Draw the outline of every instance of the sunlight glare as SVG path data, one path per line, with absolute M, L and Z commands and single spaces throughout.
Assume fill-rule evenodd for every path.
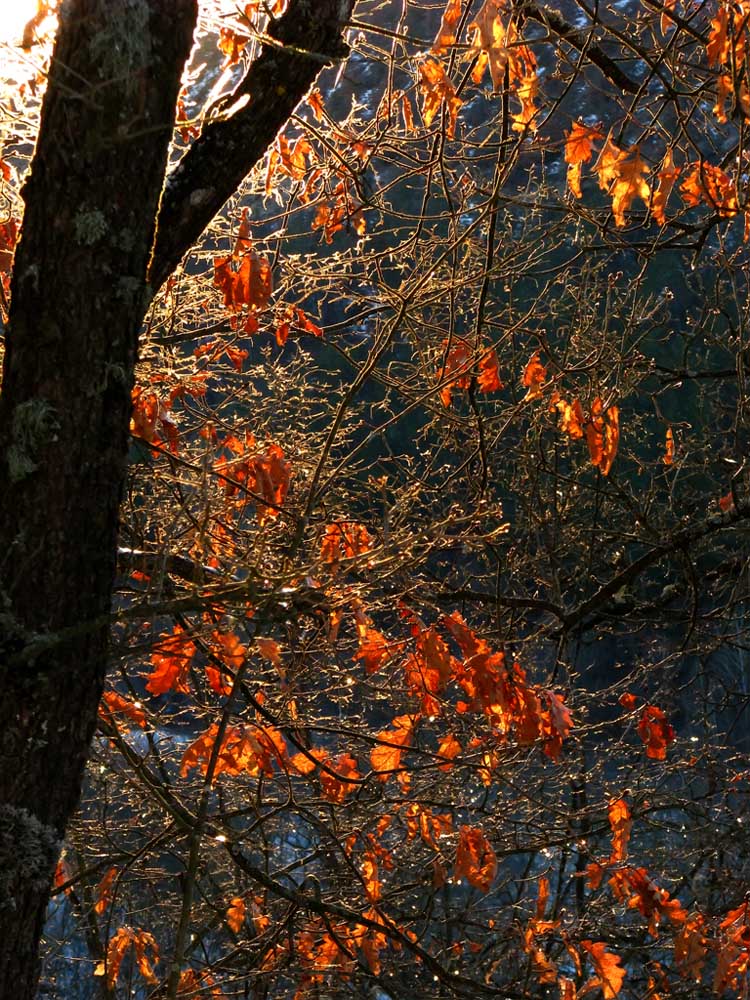
M 38 0 L 0 0 L 0 43 L 7 43 L 13 45 L 19 44 L 22 38 L 24 29 L 27 23 L 36 15 L 38 8 Z

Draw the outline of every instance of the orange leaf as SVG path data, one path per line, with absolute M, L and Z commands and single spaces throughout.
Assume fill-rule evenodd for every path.
M 690 171 L 679 188 L 686 206 L 693 207 L 703 202 L 714 208 L 722 218 L 731 218 L 739 212 L 735 185 L 723 169 L 703 161 L 690 165 Z
M 610 862 L 621 862 L 627 858 L 627 847 L 632 825 L 629 808 L 623 798 L 610 800 L 608 811 L 608 817 L 612 832 L 612 851 L 610 857 Z
M 540 362 L 540 352 L 536 351 L 532 356 L 525 368 L 522 378 L 522 385 L 528 389 L 523 400 L 532 400 L 541 398 L 542 394 L 542 388 L 547 376 L 546 367 Z
M 282 665 L 280 648 L 277 642 L 272 639 L 260 637 L 255 637 L 255 644 L 261 656 L 278 668 Z
M 471 383 L 470 369 L 472 352 L 467 342 L 461 338 L 456 338 L 450 350 L 444 358 L 439 375 L 441 381 L 445 378 L 457 373 L 456 377 L 442 387 L 440 391 L 440 399 L 446 407 L 450 406 L 453 387 L 468 389 Z M 443 343 L 443 347 L 447 347 L 450 341 L 446 339 Z
M 372 851 L 366 851 L 362 863 L 362 876 L 364 884 L 366 897 L 370 903 L 374 903 L 381 899 L 382 893 L 382 887 L 379 877 L 379 872 L 377 859 Z
M 141 728 L 146 728 L 147 724 L 146 716 L 140 703 L 131 701 L 118 693 L 113 691 L 105 691 L 102 696 L 102 700 L 99 707 L 99 717 L 110 724 L 115 724 L 115 716 L 122 715 Z
M 256 776 L 261 773 L 271 777 L 274 764 L 284 763 L 287 758 L 286 744 L 281 734 L 270 725 L 263 726 L 227 726 L 220 747 L 216 753 L 214 777 L 224 773 L 235 775 L 246 772 Z M 191 769 L 198 769 L 203 775 L 207 774 L 209 765 L 214 753 L 214 746 L 219 730 L 218 724 L 214 723 L 184 751 L 179 773 L 184 778 Z
M 649 758 L 659 760 L 665 760 L 667 747 L 675 738 L 675 732 L 673 728 L 667 721 L 663 711 L 655 705 L 647 705 L 642 712 L 638 727 L 638 732 L 646 747 L 646 753 Z
M 311 108 L 317 121 L 322 121 L 324 114 L 324 109 L 323 100 L 321 92 L 318 88 L 315 88 L 308 94 L 307 101 Z
M 421 62 L 419 67 L 420 75 L 420 87 L 423 93 L 422 115 L 425 126 L 429 127 L 440 109 L 444 106 L 447 116 L 447 123 L 446 130 L 448 137 L 452 138 L 454 134 L 457 115 L 462 103 L 444 69 L 439 61 L 428 57 Z
M 357 761 L 350 754 L 343 754 L 330 763 L 331 769 L 337 773 L 333 775 L 324 769 L 320 770 L 319 778 L 321 787 L 324 797 L 330 801 L 340 803 L 344 802 L 347 796 L 355 791 L 359 783 L 361 776 L 357 768 Z
M 432 49 L 432 53 L 437 55 L 445 52 L 457 41 L 455 30 L 457 24 L 461 16 L 461 8 L 462 4 L 461 0 L 448 0 L 442 19 L 438 35 Z
M 674 463 L 675 449 L 674 438 L 672 430 L 670 426 L 666 431 L 665 444 L 665 452 L 662 457 L 662 461 L 665 466 L 670 466 Z
M 97 914 L 103 914 L 111 903 L 113 894 L 113 887 L 117 874 L 117 867 L 111 867 L 105 874 L 97 886 L 94 909 Z
M 636 908 L 649 921 L 648 930 L 654 937 L 658 936 L 658 925 L 665 918 L 676 924 L 681 924 L 686 920 L 687 914 L 678 900 L 671 899 L 667 891 L 659 888 L 649 877 L 645 868 L 637 868 L 626 866 L 615 871 L 609 880 L 609 884 L 616 898 L 622 902 L 626 902 L 629 908 Z
M 560 397 L 557 392 L 553 392 L 550 402 L 550 411 L 557 411 L 560 417 L 559 430 L 572 439 L 579 439 L 583 437 L 585 420 L 582 407 L 580 401 L 576 398 L 569 402 Z
M 390 774 L 399 770 L 404 749 L 411 745 L 415 719 L 408 715 L 397 716 L 392 721 L 394 729 L 384 730 L 377 734 L 378 745 L 370 752 L 371 766 L 381 780 L 386 782 Z
M 497 871 L 497 858 L 489 842 L 480 829 L 462 826 L 459 833 L 459 841 L 456 854 L 455 873 L 456 877 L 464 876 L 471 885 L 485 892 L 489 891 Z
M 652 205 L 652 214 L 658 224 L 664 225 L 666 220 L 665 212 L 667 201 L 682 168 L 674 166 L 672 149 L 670 148 L 666 153 L 657 175 L 659 183 L 654 195 Z
M 650 196 L 650 188 L 643 175 L 650 169 L 640 156 L 637 146 L 627 150 L 623 150 L 616 146 L 608 135 L 605 145 L 602 149 L 594 169 L 598 174 L 600 187 L 612 196 L 612 207 L 616 225 L 621 226 L 625 225 L 625 214 L 637 196 L 648 204 Z
M 570 189 L 576 198 L 582 198 L 580 183 L 582 165 L 589 162 L 593 156 L 593 144 L 604 139 L 604 135 L 598 127 L 587 126 L 578 122 L 573 122 L 571 130 L 567 135 L 564 151 L 564 159 L 568 165 L 567 182 Z
M 158 961 L 158 948 L 152 935 L 148 932 L 123 925 L 111 938 L 108 945 L 106 966 L 108 987 L 112 990 L 119 975 L 120 968 L 125 955 L 129 949 L 134 948 L 137 967 L 144 979 L 151 984 L 157 982 L 157 978 L 154 973 L 153 963 Z M 100 961 L 95 970 L 95 975 L 104 975 L 105 969 L 105 963 Z M 151 958 L 147 951 L 151 952 Z
M 243 897 L 234 897 L 231 902 L 226 912 L 225 919 L 227 924 L 234 933 L 239 933 L 245 922 L 246 910 L 246 903 Z
M 393 656 L 395 651 L 400 651 L 403 647 L 403 642 L 392 643 L 381 633 L 367 624 L 357 625 L 360 638 L 359 647 L 353 659 L 363 661 L 367 675 L 377 672 Z
M 478 366 L 477 384 L 480 391 L 485 393 L 500 390 L 504 387 L 499 375 L 499 364 L 496 350 L 492 348 L 485 353 L 480 360 Z
M 619 441 L 619 409 L 615 406 L 611 406 L 604 413 L 602 399 L 598 395 L 592 403 L 591 417 L 586 426 L 586 434 L 589 451 L 592 464 L 600 469 L 603 476 L 608 475 L 617 452 Z
M 596 973 L 596 978 L 585 984 L 581 991 L 582 994 L 594 988 L 601 988 L 604 1000 L 612 1000 L 619 993 L 626 975 L 625 970 L 620 967 L 620 957 L 606 950 L 606 945 L 602 942 L 593 942 L 589 940 L 583 940 L 580 945 L 589 955 Z
M 224 69 L 239 62 L 242 53 L 245 47 L 250 40 L 249 36 L 236 32 L 229 28 L 221 28 L 218 45 L 220 50 L 225 56 Z
M 326 526 L 324 537 L 321 543 L 321 558 L 329 567 L 332 573 L 337 573 L 341 559 L 352 559 L 372 549 L 374 540 L 362 523 L 351 521 L 337 521 Z
M 172 690 L 185 694 L 189 693 L 188 676 L 190 662 L 196 651 L 196 647 L 179 625 L 175 625 L 171 636 L 162 633 L 149 659 L 154 667 L 145 688 L 154 695 L 160 695 Z
M 693 981 L 700 980 L 701 972 L 704 964 L 707 951 L 707 944 L 705 934 L 705 919 L 699 914 L 693 914 L 685 922 L 674 941 L 674 955 L 676 964 L 682 976 Z
M 437 752 L 438 756 L 444 758 L 448 762 L 439 765 L 440 770 L 447 771 L 453 767 L 452 761 L 463 751 L 461 745 L 454 735 L 449 733 L 440 742 Z

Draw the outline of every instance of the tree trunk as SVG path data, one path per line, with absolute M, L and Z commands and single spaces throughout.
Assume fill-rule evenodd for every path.
M 107 666 L 108 618 L 114 579 L 118 510 L 125 469 L 138 334 L 149 299 L 265 151 L 325 64 L 342 54 L 341 34 L 354 0 L 290 0 L 287 13 L 268 30 L 279 44 L 267 46 L 239 88 L 252 96 L 248 110 L 205 130 L 162 191 L 178 91 L 197 16 L 197 0 L 69 0 L 63 7 L 31 173 L 23 192 L 26 210 L 14 264 L 0 407 L 0 937 L 0 997 L 32 1000 L 38 977 L 38 949 L 51 879 L 67 823 L 76 807 Z M 153 245 L 160 198 L 159 237 Z
M 67 821 L 76 806 L 106 669 L 108 630 L 106 624 L 90 625 L 109 611 L 114 575 L 118 509 L 128 447 L 128 427 L 138 334 L 148 300 L 146 279 L 181 75 L 190 50 L 197 13 L 196 0 L 71 0 L 64 6 L 31 174 L 24 188 L 25 216 L 14 266 L 0 414 L 0 498 L 0 654 L 0 997 L 33 998 L 38 975 L 37 951 L 51 879 Z M 83 625 L 79 633 L 57 642 L 60 631 Z

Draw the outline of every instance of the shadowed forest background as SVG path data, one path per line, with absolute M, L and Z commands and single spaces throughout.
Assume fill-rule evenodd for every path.
M 66 832 L 44 927 L 39 998 L 453 998 L 746 998 L 750 958 L 748 557 L 748 160 L 750 3 L 698 0 L 543 3 L 526 0 L 358 0 L 334 53 L 278 41 L 269 27 L 279 15 L 315 18 L 314 4 L 204 2 L 178 101 L 163 204 L 181 183 L 178 165 L 208 127 L 254 107 L 246 75 L 262 49 L 292 47 L 321 73 L 256 166 L 175 268 L 169 232 L 157 232 L 136 376 L 118 540 L 107 679 L 79 806 Z M 13 260 L 56 23 L 53 5 L 42 4 L 23 35 L 0 48 L 0 270 L 3 324 L 11 314 Z M 40 409 L 33 427 L 2 439 L 12 488 L 39 474 L 56 419 Z M 129 238 L 82 201 L 72 221 L 71 275 L 80 255 Z M 130 277 L 111 268 L 92 289 L 127 302 L 137 293 Z M 29 647 L 7 642 L 7 671 L 31 670 Z M 115 214 L 134 209 L 129 191 L 112 187 Z M 206 186 L 192 189 L 186 203 L 199 208 Z M 158 87 L 158 73 L 149 71 L 138 86 Z

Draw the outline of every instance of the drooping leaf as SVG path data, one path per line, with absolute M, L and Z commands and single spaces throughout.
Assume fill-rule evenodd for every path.
M 419 64 L 420 80 L 420 86 L 423 96 L 422 115 L 425 126 L 429 127 L 440 109 L 444 107 L 446 114 L 446 132 L 451 139 L 454 135 L 457 115 L 462 103 L 441 62 L 428 56 Z
M 542 389 L 547 377 L 546 367 L 541 363 L 540 356 L 540 352 L 536 351 L 531 357 L 524 370 L 522 378 L 522 384 L 527 390 L 524 400 L 528 401 L 541 398 L 542 394 Z
M 627 859 L 627 847 L 632 826 L 630 811 L 624 799 L 618 798 L 610 801 L 608 808 L 608 817 L 612 833 L 612 849 L 609 862 L 621 862 Z
M 565 160 L 568 165 L 567 178 L 568 186 L 576 198 L 582 198 L 581 183 L 581 173 L 583 164 L 590 162 L 594 154 L 594 144 L 604 140 L 604 135 L 600 128 L 595 126 L 587 126 L 578 122 L 574 122 L 566 138 L 564 153 Z
M 392 721 L 393 729 L 387 729 L 377 733 L 378 744 L 371 751 L 370 756 L 371 766 L 381 780 L 385 781 L 394 773 L 399 771 L 404 750 L 411 745 L 415 721 L 413 717 L 408 715 L 397 716 Z
M 609 473 L 618 450 L 619 440 L 619 409 L 615 406 L 609 406 L 605 412 L 601 397 L 597 396 L 592 403 L 590 418 L 585 429 L 591 462 L 606 477 Z
M 675 740 L 675 732 L 673 728 L 667 721 L 664 712 L 655 705 L 647 705 L 643 709 L 638 726 L 638 732 L 646 747 L 646 753 L 649 758 L 657 760 L 665 760 L 668 744 Z
M 455 871 L 456 878 L 464 876 L 470 884 L 484 892 L 488 892 L 497 872 L 497 858 L 489 842 L 480 829 L 467 826 L 462 826 L 459 832 L 459 839 L 456 856 Z
M 239 933 L 243 926 L 245 921 L 246 911 L 246 902 L 243 897 L 239 896 L 232 899 L 225 915 L 225 919 L 227 924 L 234 933 Z
M 103 914 L 111 904 L 113 896 L 113 887 L 119 870 L 114 866 L 109 868 L 98 884 L 95 895 L 94 911 L 98 914 Z
M 652 213 L 654 218 L 659 225 L 664 225 L 666 221 L 666 205 L 677 178 L 681 172 L 681 168 L 675 167 L 673 159 L 673 151 L 671 146 L 667 151 L 657 173 L 658 185 L 653 197 L 652 206 Z
M 580 996 L 596 988 L 601 989 L 604 1000 L 613 1000 L 621 990 L 626 974 L 625 970 L 621 968 L 621 958 L 615 954 L 607 951 L 605 943 L 588 940 L 582 940 L 581 946 L 590 958 L 596 974 L 594 979 L 588 981 L 581 989 Z
M 431 51 L 436 55 L 444 53 L 457 41 L 455 30 L 461 16 L 462 0 L 447 0 L 446 6 L 435 42 Z
M 147 680 L 146 688 L 151 694 L 160 695 L 172 690 L 186 694 L 190 693 L 188 679 L 191 660 L 196 652 L 196 646 L 179 625 L 175 625 L 171 635 L 162 634 L 156 644 L 150 658 L 154 669 Z
M 675 451 L 675 445 L 673 432 L 671 427 L 668 427 L 665 435 L 665 450 L 661 460 L 665 466 L 670 466 L 674 463 Z
M 110 724 L 115 724 L 118 720 L 118 716 L 123 717 L 141 728 L 147 728 L 147 718 L 142 706 L 139 702 L 134 702 L 115 691 L 110 690 L 103 693 L 99 709 L 99 717 Z

